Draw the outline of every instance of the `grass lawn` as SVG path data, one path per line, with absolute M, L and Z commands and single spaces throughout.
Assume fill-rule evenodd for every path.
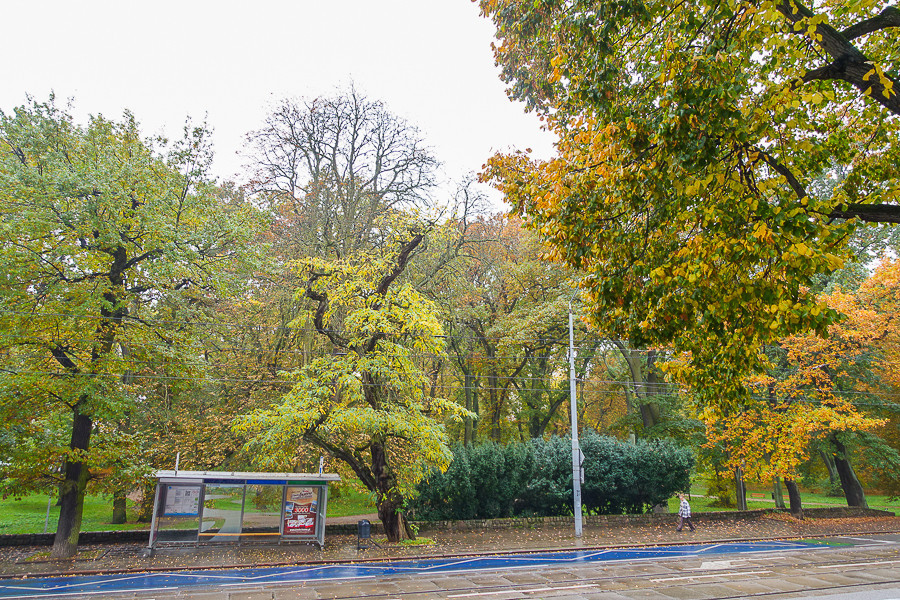
M 41 495 L 30 495 L 17 500 L 10 497 L 0 501 L 0 534 L 27 534 L 44 532 L 45 520 L 47 513 L 48 497 Z M 87 496 L 85 500 L 82 527 L 82 531 L 113 531 L 143 529 L 149 529 L 149 523 L 140 523 L 132 522 L 115 525 L 110 523 L 112 515 L 112 503 L 110 498 L 99 496 Z M 339 497 L 329 497 L 327 510 L 330 517 L 370 514 L 376 511 L 370 495 L 357 492 L 345 488 L 341 490 Z M 55 533 L 59 512 L 54 499 L 51 504 L 47 533 Z M 130 521 L 135 517 L 137 508 L 133 502 L 129 501 L 127 514 Z M 230 508 L 240 511 L 240 505 L 226 500 L 228 505 L 220 508 Z
M 30 495 L 18 500 L 8 498 L 0 501 L 0 534 L 39 533 L 44 532 L 44 522 L 47 509 L 47 496 Z M 112 514 L 111 499 L 104 497 L 86 496 L 82 531 L 111 531 L 141 529 L 149 529 L 149 524 L 131 522 L 114 526 L 109 522 Z M 370 494 L 343 488 L 336 497 L 332 495 L 328 502 L 328 516 L 335 517 L 362 515 L 377 512 Z M 803 491 L 802 498 L 804 507 L 809 508 L 824 506 L 847 506 L 843 497 L 830 497 Z M 774 508 L 769 491 L 749 491 L 748 496 L 748 509 Z M 867 495 L 867 500 L 871 508 L 890 511 L 900 514 L 900 501 L 888 502 L 886 496 Z M 690 500 L 693 513 L 724 510 L 710 505 L 714 499 L 694 495 Z M 47 532 L 55 532 L 59 510 L 54 501 L 51 507 Z M 675 513 L 678 509 L 678 498 L 671 498 L 669 502 L 669 511 Z M 132 519 L 137 509 L 129 500 L 128 515 Z M 784 504 L 788 504 L 786 493 Z M 763 495 L 763 499 L 754 496 Z
M 804 508 L 834 507 L 847 507 L 845 497 L 832 497 L 804 491 L 801 494 L 801 501 Z M 775 505 L 771 495 L 771 490 L 748 490 L 747 499 L 748 509 L 752 510 L 757 509 L 774 508 Z M 869 508 L 894 512 L 900 515 L 900 500 L 889 502 L 887 496 L 870 495 L 866 494 L 866 498 Z M 719 507 L 711 506 L 715 499 L 701 496 L 690 496 L 689 500 L 692 512 L 707 512 L 727 510 Z M 680 500 L 676 497 L 670 499 L 668 504 L 670 512 L 677 512 Z M 786 491 L 783 495 L 785 506 L 789 506 L 789 501 Z
M 48 496 L 34 494 L 18 499 L 9 497 L 0 501 L 0 534 L 43 533 L 48 503 Z M 93 496 L 87 496 L 85 500 L 82 525 L 82 531 L 130 530 L 135 529 L 149 529 L 146 523 L 128 523 L 114 526 L 109 523 L 112 517 L 112 501 L 108 498 Z M 51 504 L 47 531 L 51 533 L 55 532 L 60 508 L 55 505 L 55 497 Z M 129 518 L 134 511 L 134 505 L 129 501 Z
M 327 515 L 331 517 L 339 517 L 352 516 L 376 513 L 377 510 L 374 504 L 374 500 L 368 492 L 359 492 L 344 486 L 340 491 L 337 497 L 330 495 L 328 500 L 327 509 Z

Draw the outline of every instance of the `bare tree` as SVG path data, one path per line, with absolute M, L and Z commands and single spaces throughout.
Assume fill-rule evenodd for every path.
M 393 209 L 420 205 L 428 200 L 428 194 L 435 185 L 435 173 L 438 163 L 424 143 L 417 129 L 390 112 L 382 102 L 369 100 L 352 87 L 332 97 L 282 100 L 268 116 L 264 127 L 248 135 L 252 151 L 254 175 L 251 190 L 280 214 L 278 226 L 290 241 L 294 252 L 341 258 L 372 243 L 379 234 L 373 227 L 377 216 Z

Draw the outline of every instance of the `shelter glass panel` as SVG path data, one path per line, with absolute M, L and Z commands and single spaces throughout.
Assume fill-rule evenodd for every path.
M 162 542 L 194 542 L 198 541 L 200 505 L 202 494 L 202 485 L 172 484 L 160 484 L 156 523 L 156 540 Z
M 283 485 L 259 484 L 248 484 L 245 499 L 241 536 L 241 540 L 256 540 L 263 541 L 280 536 L 280 530 L 282 509 Z
M 218 542 L 237 541 L 241 531 L 241 521 L 245 488 L 244 484 L 214 483 L 208 483 L 205 487 L 201 526 L 199 536 L 201 542 Z

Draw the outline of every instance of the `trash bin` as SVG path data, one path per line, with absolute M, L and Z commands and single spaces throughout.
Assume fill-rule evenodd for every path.
M 358 537 L 357 550 L 369 548 L 370 543 L 380 548 L 380 545 L 371 540 L 371 524 L 369 520 L 360 520 L 358 523 Z

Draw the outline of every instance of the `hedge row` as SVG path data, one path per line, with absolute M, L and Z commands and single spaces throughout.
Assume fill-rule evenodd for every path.
M 502 518 L 517 516 L 555 516 L 572 514 L 572 455 L 570 438 L 554 436 L 549 439 L 535 439 L 526 443 L 458 445 L 453 449 L 454 459 L 446 472 L 434 471 L 419 484 L 419 496 L 408 507 L 411 517 L 418 520 L 460 520 Z M 582 507 L 590 514 L 640 513 L 654 505 L 666 502 L 677 491 L 687 489 L 694 458 L 691 451 L 666 440 L 629 443 L 588 431 L 580 439 L 584 460 L 585 481 L 582 487 Z

